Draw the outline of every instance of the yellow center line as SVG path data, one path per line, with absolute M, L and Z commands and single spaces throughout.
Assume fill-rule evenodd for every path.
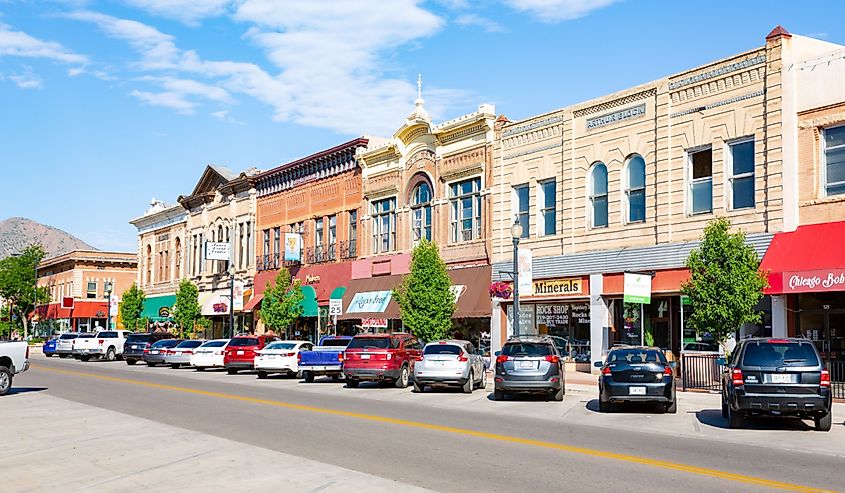
M 562 444 L 466 429 L 368 414 L 282 402 L 278 401 L 155 383 L 76 371 L 44 367 L 39 365 L 31 365 L 39 370 L 98 379 L 184 393 L 251 403 L 308 412 L 345 417 L 376 422 L 474 437 L 501 442 L 511 443 L 636 464 L 648 466 L 765 487 L 778 490 L 806 493 L 836 493 L 831 490 L 786 483 L 761 478 L 679 463 Z

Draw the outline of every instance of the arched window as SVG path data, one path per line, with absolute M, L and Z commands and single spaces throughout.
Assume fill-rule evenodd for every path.
M 177 237 L 174 242 L 175 258 L 175 264 L 174 279 L 177 280 L 181 278 L 181 265 L 182 257 L 181 240 Z
M 608 174 L 606 165 L 598 161 L 592 168 L 590 175 L 590 201 L 592 217 L 592 227 L 608 227 Z
M 625 193 L 627 202 L 628 222 L 644 222 L 646 217 L 645 209 L 646 205 L 645 180 L 646 182 L 645 161 L 640 155 L 633 155 L 628 160 L 626 169 L 625 186 Z
M 432 217 L 432 207 L 431 203 L 432 197 L 431 186 L 426 182 L 420 182 L 413 190 L 411 196 L 411 207 L 413 240 L 415 244 L 423 238 L 429 241 L 432 239 L 431 229 Z
M 152 284 L 152 249 L 150 245 L 148 245 L 146 251 L 146 284 Z

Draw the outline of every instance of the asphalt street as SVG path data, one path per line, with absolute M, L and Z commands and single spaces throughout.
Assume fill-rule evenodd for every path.
M 258 380 L 254 374 L 227 375 L 223 372 L 196 372 L 186 369 L 131 367 L 122 362 L 78 362 L 34 355 L 31 370 L 16 378 L 16 387 L 78 403 L 146 419 L 193 433 L 197 437 L 215 437 L 371 475 L 438 491 L 520 491 L 561 489 L 572 491 L 845 491 L 845 476 L 840 469 L 845 462 L 845 428 L 839 413 L 831 433 L 816 433 L 801 421 L 781 420 L 752 423 L 749 430 L 727 430 L 710 396 L 680 395 L 678 415 L 661 415 L 648 408 L 631 408 L 609 415 L 596 413 L 592 388 L 570 388 L 563 403 L 531 399 L 495 402 L 485 390 L 469 396 L 450 391 L 418 394 L 406 390 L 368 386 L 350 390 L 328 380 L 309 384 L 281 378 Z M 78 433 L 83 437 L 95 423 L 84 423 Z M 10 398 L 27 396 L 25 391 Z

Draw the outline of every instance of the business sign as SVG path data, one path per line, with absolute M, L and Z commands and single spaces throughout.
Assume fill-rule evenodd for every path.
M 110 307 L 110 311 L 115 314 L 119 311 L 118 310 L 120 299 L 117 294 L 111 294 L 109 299 Z
M 244 305 L 243 301 L 244 293 L 244 285 L 243 281 L 235 281 L 233 287 L 233 295 L 232 306 L 235 311 L 242 311 Z
M 61 307 L 63 309 L 72 309 L 74 306 L 74 298 L 72 297 L 64 297 L 62 298 Z
M 375 291 L 369 292 L 356 293 L 350 303 L 346 313 L 368 313 L 366 312 L 379 313 L 384 312 L 390 301 L 392 296 L 392 291 Z
M 586 129 L 592 129 L 622 121 L 646 114 L 646 107 L 644 103 L 636 106 L 592 118 L 586 120 Z
M 533 282 L 532 293 L 535 296 L 562 296 L 582 294 L 582 278 L 562 278 L 560 279 L 538 280 Z
M 362 319 L 361 326 L 364 327 L 368 327 L 385 328 L 388 326 L 388 322 L 386 318 L 366 318 Z
M 171 314 L 171 307 L 165 306 L 163 306 L 159 308 L 158 312 L 158 316 L 162 318 L 170 318 Z
M 330 299 L 329 302 L 329 312 L 328 312 L 330 316 L 337 316 L 342 315 L 343 310 L 342 309 L 342 299 Z
M 230 243 L 205 242 L 205 260 L 230 260 L 231 258 Z
M 302 240 L 301 235 L 297 233 L 285 233 L 284 244 L 284 261 L 301 261 Z
M 467 286 L 465 285 L 451 285 L 450 288 L 450 293 L 452 294 L 454 303 L 457 303 L 461 295 L 466 292 Z
M 518 250 L 518 260 L 517 264 L 518 270 L 518 288 L 520 293 L 528 294 L 532 292 L 533 288 L 533 270 L 532 251 L 528 248 L 519 247 Z
M 652 279 L 650 275 L 634 273 L 624 273 L 624 288 L 623 301 L 627 303 L 632 303 L 649 304 L 651 301 L 651 283 Z
M 783 292 L 788 293 L 813 292 L 838 291 L 845 291 L 845 269 L 827 269 L 821 270 L 795 272 L 783 272 Z

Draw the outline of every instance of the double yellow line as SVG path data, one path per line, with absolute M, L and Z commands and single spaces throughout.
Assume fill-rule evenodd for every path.
M 502 442 L 511 443 L 642 465 L 731 481 L 779 490 L 806 493 L 835 493 L 831 490 L 786 483 L 750 476 L 683 464 L 562 444 L 453 427 L 326 408 L 288 403 L 284 402 L 161 384 L 76 371 L 44 367 L 33 364 L 33 368 L 46 371 L 153 388 L 157 389 L 231 400 L 314 413 L 344 417 L 413 428 L 429 430 Z

